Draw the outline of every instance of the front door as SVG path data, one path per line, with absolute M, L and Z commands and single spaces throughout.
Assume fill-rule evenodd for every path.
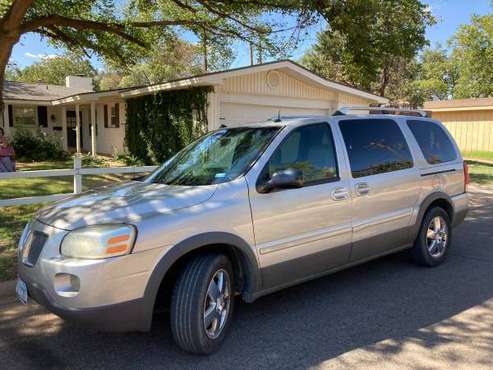
M 250 197 L 256 244 L 262 271 L 263 288 L 267 289 L 299 281 L 344 264 L 348 261 L 351 247 L 351 208 L 348 184 L 340 178 L 336 150 L 331 129 L 328 123 L 318 123 L 295 128 L 288 134 L 274 151 L 253 185 L 249 183 Z M 256 184 L 268 181 L 274 172 L 288 168 L 296 168 L 302 170 L 304 178 L 304 187 L 292 189 L 274 189 L 268 193 L 259 193 L 256 189 Z
M 67 111 L 66 113 L 67 131 L 67 146 L 70 148 L 76 148 L 76 115 L 75 111 Z M 80 144 L 82 149 L 83 144 L 82 129 L 82 112 L 79 112 L 80 116 L 80 131 L 79 129 L 81 143 Z
M 410 225 L 414 208 L 419 197 L 419 175 L 414 165 L 414 161 L 405 138 L 397 122 L 391 119 L 375 119 L 343 119 L 339 121 L 339 126 L 347 152 L 351 169 L 351 187 L 353 194 L 353 247 L 350 260 L 355 261 L 375 256 L 403 246 L 411 242 Z

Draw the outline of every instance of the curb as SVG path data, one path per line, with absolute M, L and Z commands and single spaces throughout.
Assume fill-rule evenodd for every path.
M 16 280 L 12 280 L 8 281 L 0 282 L 0 298 L 4 298 L 14 296 L 15 294 Z

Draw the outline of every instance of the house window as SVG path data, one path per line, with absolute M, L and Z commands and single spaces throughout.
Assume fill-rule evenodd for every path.
M 44 127 L 47 128 L 48 126 L 48 118 L 47 107 L 45 106 L 38 106 L 37 109 L 38 119 L 38 123 L 40 127 Z
M 36 124 L 36 111 L 34 107 L 28 107 L 14 106 L 14 122 L 15 126 L 32 126 Z
M 111 108 L 110 127 L 114 128 L 118 128 L 120 126 L 119 117 L 119 104 L 117 103 L 113 105 L 112 104 Z

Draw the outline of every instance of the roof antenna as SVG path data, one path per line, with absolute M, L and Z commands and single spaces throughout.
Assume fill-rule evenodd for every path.
M 281 122 L 281 117 L 280 110 L 278 110 L 278 114 L 277 118 L 272 121 L 274 122 Z

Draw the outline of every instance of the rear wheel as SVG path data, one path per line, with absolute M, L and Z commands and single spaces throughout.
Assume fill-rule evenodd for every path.
M 174 340 L 185 351 L 196 354 L 209 354 L 218 350 L 226 335 L 231 322 L 234 306 L 234 277 L 231 263 L 225 255 L 219 254 L 206 254 L 193 257 L 178 278 L 173 294 L 171 305 L 171 328 Z
M 411 252 L 414 260 L 420 265 L 429 266 L 436 266 L 440 264 L 445 260 L 452 241 L 452 231 L 450 219 L 446 211 L 439 207 L 436 207 L 429 210 L 423 219 L 420 231 Z

